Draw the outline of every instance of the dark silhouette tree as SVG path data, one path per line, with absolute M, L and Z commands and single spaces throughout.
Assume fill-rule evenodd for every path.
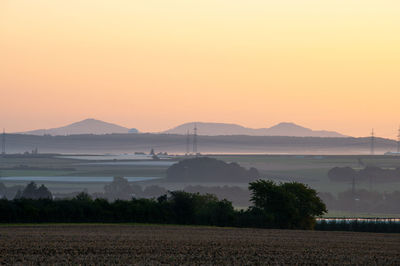
M 251 200 L 254 205 L 251 210 L 262 215 L 267 215 L 272 227 L 287 228 L 312 229 L 315 224 L 315 217 L 323 214 L 327 212 L 326 207 L 322 200 L 317 196 L 317 192 L 303 184 L 295 182 L 289 183 L 285 183 L 277 185 L 272 181 L 258 180 L 249 184 L 249 188 L 252 195 Z
M 48 188 L 43 185 L 42 185 L 38 188 L 36 184 L 34 182 L 30 182 L 23 190 L 22 192 L 19 191 L 15 197 L 15 198 L 34 199 L 52 199 L 52 195 Z
M 14 198 L 15 199 L 20 199 L 22 196 L 22 191 L 19 189 L 16 194 Z
M 354 178 L 357 178 L 358 173 L 353 168 L 349 167 L 335 167 L 331 169 L 330 169 L 328 173 L 328 177 L 331 181 L 338 182 L 352 182 Z
M 112 182 L 111 183 L 104 186 L 105 193 L 107 198 L 111 200 L 122 199 L 127 200 L 131 199 L 134 195 L 134 190 L 130 185 L 127 179 L 126 179 L 122 177 L 114 177 Z
M 46 187 L 42 184 L 37 190 L 36 192 L 37 194 L 38 199 L 52 199 L 52 195 L 50 191 L 49 191 L 47 187 Z
M 197 158 L 185 159 L 171 166 L 167 170 L 167 180 L 180 181 L 200 181 L 219 182 L 223 181 L 240 182 L 248 182 L 260 177 L 258 170 L 254 168 L 248 170 L 236 163 L 228 163 L 214 158 L 204 157 L 199 157 Z
M 30 182 L 25 188 L 22 192 L 21 198 L 31 199 L 35 199 L 37 198 L 36 196 L 37 186 L 34 182 Z
M 76 195 L 73 199 L 77 201 L 85 202 L 89 202 L 93 201 L 93 200 L 90 195 L 85 192 L 83 192 L 79 193 L 77 196 Z

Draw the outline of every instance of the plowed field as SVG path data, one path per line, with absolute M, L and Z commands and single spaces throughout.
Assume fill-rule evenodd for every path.
M 31 264 L 108 264 L 138 264 L 142 265 L 157 264 L 234 264 L 238 265 L 255 264 L 367 264 L 383 265 L 387 264 L 400 265 L 400 235 L 394 234 L 304 231 L 220 228 L 177 226 L 131 225 L 34 225 L 32 226 L 0 226 L 0 264 L 18 264 L 22 265 Z

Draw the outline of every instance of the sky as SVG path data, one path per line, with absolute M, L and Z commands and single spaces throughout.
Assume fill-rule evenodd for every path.
M 377 136 L 395 139 L 400 122 L 399 110 L 400 92 L 400 1 L 396 0 L 249 0 L 167 0 L 115 0 L 111 1 L 91 0 L 56 1 L 52 0 L 0 0 L 0 126 L 11 132 L 61 126 L 87 118 L 94 118 L 147 132 L 161 131 L 185 122 L 195 121 L 235 123 L 254 128 L 268 127 L 280 122 L 292 122 L 314 129 L 334 130 L 351 136 L 368 136 L 373 127 Z

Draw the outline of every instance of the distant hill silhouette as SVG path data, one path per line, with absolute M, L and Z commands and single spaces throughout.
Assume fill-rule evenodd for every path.
M 38 148 L 39 153 L 61 153 L 86 154 L 90 153 L 97 154 L 114 153 L 116 154 L 149 151 L 153 148 L 156 152 L 183 153 L 186 151 L 186 136 L 177 134 L 155 134 L 144 133 L 140 134 L 112 134 L 96 135 L 42 136 L 23 134 L 7 134 L 7 153 L 21 153 Z M 316 154 L 320 155 L 324 154 L 370 154 L 370 137 L 358 138 L 330 138 L 274 136 L 246 136 L 233 135 L 229 136 L 198 136 L 198 151 L 203 154 L 214 153 L 243 153 L 282 154 Z M 387 151 L 396 149 L 398 143 L 394 140 L 375 137 L 375 154 L 382 154 Z
M 197 126 L 199 135 L 207 135 L 211 136 L 226 135 L 238 135 L 261 136 L 283 136 L 306 137 L 348 137 L 337 132 L 320 130 L 318 131 L 307 128 L 291 123 L 283 122 L 269 128 L 264 128 L 256 129 L 244 127 L 236 124 L 216 123 L 190 122 L 178 126 L 169 130 L 162 132 L 169 134 L 187 134 L 188 131 L 192 132 L 195 125 Z
M 262 128 L 256 129 L 244 127 L 236 124 L 222 123 L 191 122 L 183 124 L 160 133 L 165 134 L 179 134 L 177 135 L 187 134 L 188 131 L 192 132 L 196 123 L 198 130 L 198 135 L 219 136 L 239 135 L 258 136 L 279 136 L 302 137 L 329 137 L 336 138 L 349 137 L 334 131 L 314 130 L 300 126 L 296 124 L 292 123 L 283 122 L 269 128 Z M 21 132 L 21 134 L 40 135 L 51 135 L 55 136 L 60 135 L 71 135 L 92 134 L 96 135 L 111 134 L 116 134 L 139 133 L 137 129 L 133 128 L 131 129 L 114 124 L 94 119 L 87 119 L 65 126 L 57 128 L 43 129 Z
M 139 132 L 135 129 L 131 129 L 120 126 L 115 124 L 109 123 L 94 119 L 86 119 L 81 121 L 65 126 L 57 128 L 35 130 L 31 131 L 23 132 L 23 134 L 40 135 L 68 135 L 89 134 L 93 134 L 97 135 L 119 133 L 135 133 Z

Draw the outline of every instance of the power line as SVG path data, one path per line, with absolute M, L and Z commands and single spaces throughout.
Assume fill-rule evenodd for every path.
M 374 129 L 372 129 L 371 134 L 371 155 L 374 155 L 374 144 L 375 140 Z
M 2 155 L 5 155 L 6 153 L 6 139 L 5 134 L 5 130 L 3 127 L 2 142 Z
M 186 155 L 189 155 L 190 151 L 190 137 L 189 130 L 187 130 L 186 141 Z
M 355 176 L 353 173 L 352 180 L 352 207 L 351 205 L 352 209 L 352 213 L 353 212 L 355 211 L 356 197 L 356 187 Z
M 397 140 L 397 153 L 400 153 L 400 127 L 399 125 Z
M 193 152 L 196 156 L 197 154 L 197 124 L 195 123 L 193 131 Z

